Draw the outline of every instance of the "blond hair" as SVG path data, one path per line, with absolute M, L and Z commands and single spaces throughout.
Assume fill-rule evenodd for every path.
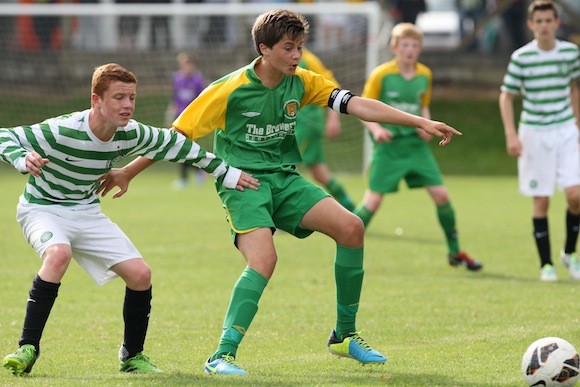
M 411 23 L 399 23 L 393 27 L 391 32 L 390 45 L 393 46 L 397 46 L 401 39 L 406 38 L 412 38 L 417 39 L 421 44 L 423 39 L 423 35 L 420 29 Z

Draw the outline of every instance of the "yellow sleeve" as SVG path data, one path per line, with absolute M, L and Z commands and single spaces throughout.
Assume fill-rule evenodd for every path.
M 250 82 L 245 75 L 245 71 L 239 71 L 214 82 L 205 89 L 197 98 L 192 101 L 176 119 L 173 123 L 173 127 L 179 130 L 192 140 L 196 140 L 216 130 L 225 130 L 225 121 L 228 99 L 233 90 L 241 85 Z
M 333 72 L 325 66 L 323 62 L 314 54 L 310 51 L 304 48 L 303 53 L 303 60 L 306 64 L 306 68 L 319 74 L 323 76 L 327 79 L 335 83 L 340 88 L 339 82 L 334 78 Z
M 299 67 L 296 71 L 296 75 L 300 77 L 304 87 L 304 95 L 300 103 L 301 107 L 311 104 L 323 107 L 328 107 L 328 101 L 332 91 L 338 87 L 335 83 L 319 74 Z
M 427 79 L 427 89 L 425 93 L 421 96 L 422 106 L 429 106 L 431 101 L 432 89 L 432 73 L 430 69 L 426 66 L 420 63 L 418 65 L 417 71 L 417 75 L 424 75 Z

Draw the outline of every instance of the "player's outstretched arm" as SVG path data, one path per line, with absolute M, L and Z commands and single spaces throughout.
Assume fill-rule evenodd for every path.
M 434 136 L 441 138 L 440 145 L 445 146 L 451 141 L 452 135 L 459 135 L 463 134 L 445 123 L 431 120 L 401 111 L 377 100 L 354 96 L 348 103 L 347 109 L 348 113 L 357 117 L 365 121 L 384 123 L 416 127 Z
M 129 183 L 135 176 L 155 162 L 144 157 L 138 157 L 124 167 L 119 169 L 112 169 L 100 179 L 101 184 L 95 193 L 100 194 L 104 197 L 110 191 L 116 187 L 120 188 L 113 196 L 113 198 L 118 198 L 124 195 L 128 189 Z M 227 173 L 237 174 L 237 179 L 235 185 L 236 190 L 243 191 L 247 188 L 257 190 L 260 185 L 259 180 L 251 175 L 238 169 L 230 166 Z

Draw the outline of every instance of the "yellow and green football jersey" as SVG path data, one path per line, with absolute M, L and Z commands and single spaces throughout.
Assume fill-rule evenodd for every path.
M 295 137 L 296 121 L 299 108 L 311 104 L 323 107 L 328 106 L 330 95 L 337 86 L 334 82 L 314 72 L 298 67 L 294 75 L 284 77 L 280 83 L 273 88 L 265 87 L 255 73 L 254 66 L 261 58 L 257 58 L 252 63 L 217 80 L 205 89 L 181 114 L 172 125 L 193 140 L 215 131 L 214 146 L 215 153 L 230 165 L 250 171 L 264 171 L 293 170 L 295 165 L 302 161 Z
M 421 112 L 423 106 L 429 106 L 431 98 L 432 84 L 432 75 L 430 69 L 421 63 L 417 63 L 416 75 L 410 79 L 404 78 L 401 73 L 396 60 L 392 60 L 381 65 L 374 69 L 371 73 L 365 84 L 362 96 L 378 100 L 408 113 L 420 116 Z M 386 128 L 393 133 L 394 138 L 399 137 L 412 136 L 416 135 L 416 128 L 404 126 L 387 124 L 381 124 Z

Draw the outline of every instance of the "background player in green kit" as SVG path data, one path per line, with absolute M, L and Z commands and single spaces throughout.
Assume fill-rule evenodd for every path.
M 10 163 L 20 172 L 30 174 L 17 208 L 17 219 L 29 243 L 42 258 L 43 262 L 29 292 L 24 322 L 18 350 L 4 358 L 3 366 L 16 375 L 29 374 L 40 353 L 41 336 L 58 293 L 61 282 L 73 257 L 100 287 L 118 276 L 126 282 L 123 314 L 125 324 L 123 341 L 119 351 L 120 371 L 134 373 L 155 373 L 161 371 L 142 353 L 148 326 L 152 298 L 151 271 L 137 249 L 120 228 L 101 212 L 99 197 L 99 181 L 116 162 L 130 155 L 146 155 L 152 159 L 185 162 L 202 168 L 230 188 L 254 188 L 257 180 L 235 168 L 226 166 L 224 162 L 175 131 L 148 126 L 131 119 L 135 108 L 137 79 L 133 74 L 118 64 L 106 64 L 95 69 L 92 80 L 90 109 L 48 119 L 38 124 L 0 130 L 0 161 Z
M 319 183 L 341 204 L 351 212 L 355 206 L 340 182 L 332 175 L 324 157 L 324 135 L 331 139 L 338 136 L 341 130 L 340 113 L 331 109 L 319 107 L 315 105 L 309 105 L 301 108 L 296 120 L 296 138 L 302 157 L 302 162 L 309 170 L 313 178 Z M 332 73 L 317 56 L 307 49 L 303 49 L 302 58 L 298 66 L 313 71 L 338 84 Z
M 247 266 L 234 286 L 217 349 L 204 364 L 204 373 L 223 375 L 247 375 L 234 361 L 237 350 L 258 309 L 258 303 L 274 271 L 278 257 L 274 244 L 273 231 L 278 228 L 302 239 L 316 231 L 326 234 L 336 242 L 336 252 L 334 264 L 337 295 L 337 320 L 327 345 L 330 352 L 336 355 L 354 359 L 362 363 L 385 363 L 386 357 L 369 346 L 356 329 L 356 320 L 363 279 L 363 257 L 364 229 L 362 221 L 327 194 L 324 190 L 301 176 L 295 167 L 302 161 L 295 137 L 296 119 L 299 108 L 311 104 L 354 115 L 367 121 L 386 122 L 418 127 L 441 138 L 441 145 L 447 144 L 458 131 L 443 123 L 406 113 L 375 100 L 358 97 L 347 90 L 338 89 L 335 83 L 314 72 L 299 67 L 308 24 L 303 16 L 287 10 L 272 10 L 257 17 L 252 29 L 253 42 L 260 56 L 246 66 L 212 83 L 174 122 L 174 127 L 193 139 L 215 131 L 215 152 L 224 157 L 229 165 L 242 167 L 261 181 L 258 191 L 248 190 L 234 194 L 217 187 L 231 230 L 233 241 L 247 262 Z M 129 180 L 153 162 L 144 158 L 139 158 L 111 175 L 111 183 L 126 191 Z
M 369 171 L 369 186 L 364 195 L 363 200 L 354 211 L 367 226 L 379 208 L 385 194 L 397 192 L 400 181 L 404 179 L 409 188 L 425 187 L 436 206 L 437 216 L 446 237 L 448 248 L 448 262 L 453 266 L 463 265 L 469 270 L 475 271 L 483 268 L 481 263 L 460 250 L 454 210 L 450 202 L 448 192 L 443 183 L 442 175 L 427 142 L 431 139 L 431 135 L 412 125 L 381 124 L 365 120 L 365 124 L 372 136 L 373 148 Z M 429 106 L 431 97 L 432 81 L 431 70 L 417 61 L 422 49 L 422 32 L 411 23 L 401 23 L 392 28 L 390 46 L 395 55 L 394 59 L 379 66 L 372 71 L 365 85 L 363 96 L 381 101 L 414 115 L 430 118 Z

